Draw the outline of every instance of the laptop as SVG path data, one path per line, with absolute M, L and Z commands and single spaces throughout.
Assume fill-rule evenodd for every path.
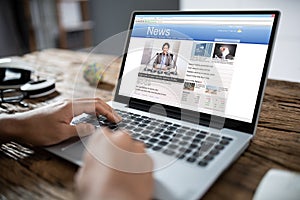
M 114 131 L 121 127 L 129 130 L 133 138 L 145 143 L 147 151 L 154 161 L 155 190 L 153 195 L 154 199 L 196 199 L 201 198 L 223 171 L 227 168 L 245 151 L 255 134 L 270 62 L 272 49 L 280 13 L 276 11 L 135 11 L 132 15 L 119 77 L 113 102 L 107 102 L 122 116 L 123 121 L 118 124 L 114 124 L 108 121 L 102 116 L 91 116 L 86 114 L 73 120 L 74 125 L 82 120 L 98 126 L 107 126 Z M 46 148 L 51 152 L 79 165 L 83 165 L 81 158 L 84 146 L 80 140 L 72 144 L 61 144 Z

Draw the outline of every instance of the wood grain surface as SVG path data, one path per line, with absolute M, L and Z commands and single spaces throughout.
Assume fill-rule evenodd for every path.
M 296 83 L 272 80 L 268 80 L 256 135 L 247 150 L 227 169 L 224 172 L 204 196 L 203 199 L 252 199 L 255 190 L 264 174 L 271 168 L 285 169 L 300 172 L 300 83 Z M 0 199 L 77 199 L 74 190 L 73 181 L 74 175 L 78 167 L 40 148 L 35 148 L 23 146 L 22 147 L 15 143 L 10 143 L 1 146 L 0 157 Z M 69 98 L 73 94 L 69 91 L 72 86 L 66 84 L 65 80 L 70 81 L 73 76 L 64 74 L 64 78 L 57 85 L 58 92 L 49 97 L 29 101 L 30 110 L 61 98 Z M 9 113 L 26 111 L 26 109 L 21 108 L 17 105 L 5 105 L 9 108 L 0 110 L 0 113 Z M 55 54 L 57 57 L 59 51 L 66 56 L 70 61 L 73 56 L 71 52 L 49 50 L 44 52 L 46 54 Z M 96 90 L 98 96 L 104 95 L 104 100 L 109 100 L 112 95 L 111 91 Z M 95 88 L 89 88 L 88 84 L 82 81 L 83 91 L 90 90 L 95 91 Z M 66 63 L 60 65 L 71 66 L 73 63 Z M 22 59 L 27 59 L 34 55 L 28 55 Z

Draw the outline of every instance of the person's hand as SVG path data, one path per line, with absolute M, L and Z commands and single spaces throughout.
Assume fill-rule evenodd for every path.
M 102 129 L 102 131 L 98 130 L 89 140 L 86 151 L 83 158 L 83 166 L 80 168 L 75 177 L 75 183 L 79 199 L 85 199 L 89 200 L 100 199 L 137 199 L 141 200 L 146 199 L 151 199 L 153 191 L 153 179 L 152 175 L 153 165 L 151 158 L 145 153 L 144 144 L 133 140 L 131 138 L 125 131 L 117 131 L 113 133 L 106 129 Z
M 87 135 L 93 133 L 95 129 L 93 125 L 86 123 L 79 124 L 75 126 L 70 125 L 72 118 L 83 113 L 98 114 L 103 115 L 113 122 L 119 122 L 121 119 L 112 108 L 99 98 L 93 98 L 91 99 L 84 99 L 66 100 L 42 107 L 31 111 L 18 114 L 11 116 L 7 116 L 6 119 L 0 118 L 0 125 L 3 126 L 1 130 L 5 133 L 4 138 L 13 139 L 22 142 L 32 144 L 32 145 L 43 146 L 55 144 L 63 141 L 69 138 L 80 135 L 81 136 Z

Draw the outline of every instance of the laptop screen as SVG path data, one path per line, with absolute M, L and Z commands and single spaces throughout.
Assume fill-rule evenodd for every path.
M 150 13 L 152 14 L 142 13 L 133 15 L 126 58 L 123 64 L 122 75 L 119 85 L 118 95 L 166 105 L 177 108 L 190 110 L 240 121 L 251 123 L 253 118 L 266 59 L 275 15 L 270 13 L 266 14 L 233 14 L 227 13 L 215 14 L 179 13 Z

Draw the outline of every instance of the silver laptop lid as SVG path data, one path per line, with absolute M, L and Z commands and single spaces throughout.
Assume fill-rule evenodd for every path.
M 155 103 L 163 106 L 167 115 L 181 120 L 183 113 L 191 117 L 184 117 L 193 121 L 197 115 L 196 123 L 207 124 L 214 118 L 223 118 L 225 127 L 247 132 L 252 134 L 257 122 L 258 115 L 263 95 L 263 90 L 265 85 L 272 47 L 279 15 L 279 11 L 226 11 L 192 12 L 178 11 L 174 12 L 158 11 L 133 12 L 120 75 L 115 97 L 115 101 L 125 103 L 134 108 L 148 111 Z

